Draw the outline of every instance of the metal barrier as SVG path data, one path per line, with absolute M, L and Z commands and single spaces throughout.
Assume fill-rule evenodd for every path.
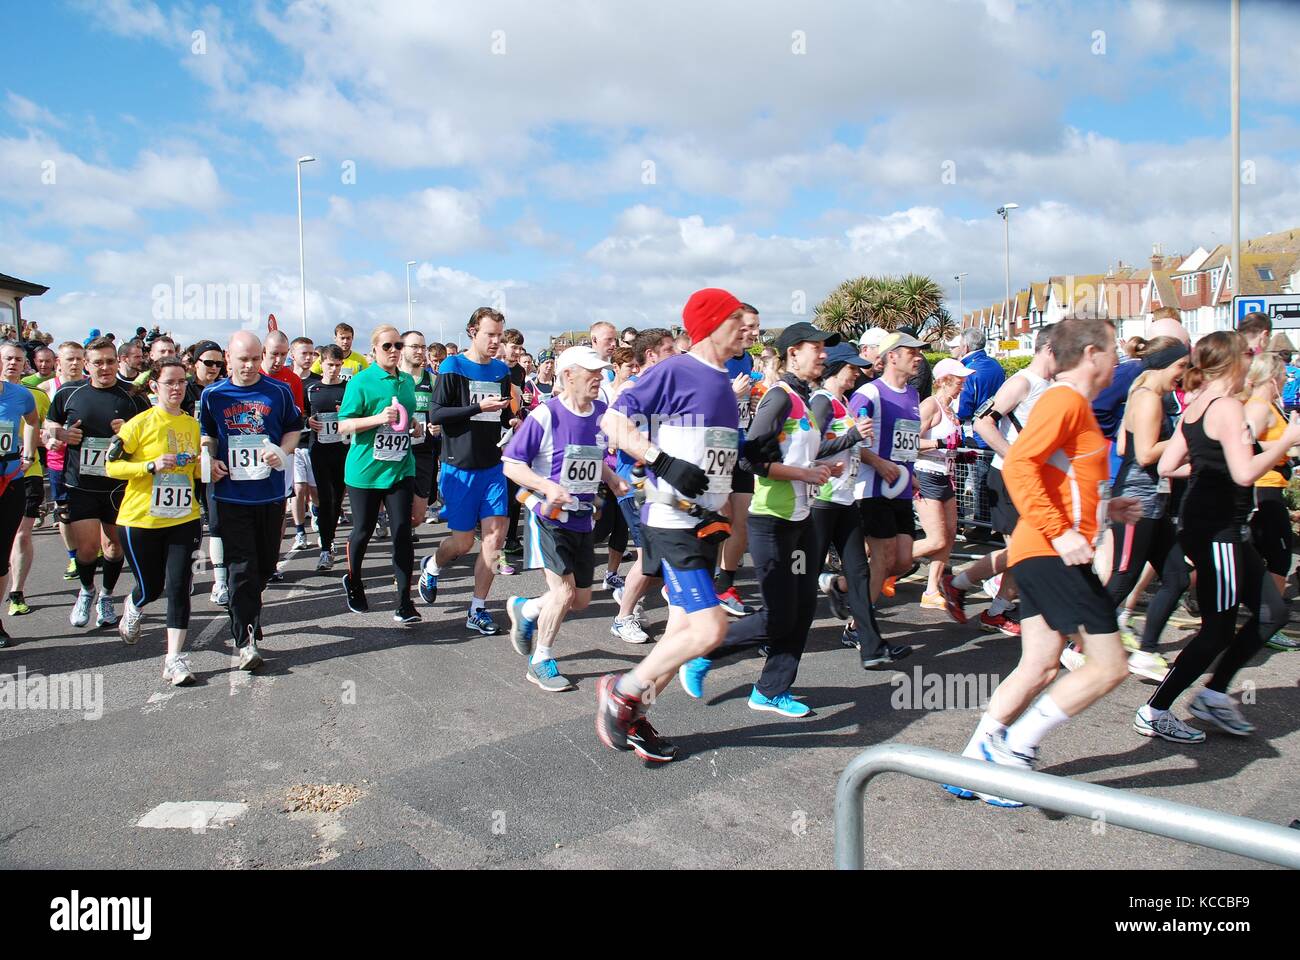
M 1278 825 L 1050 775 L 1004 767 L 925 748 L 893 743 L 871 747 L 857 756 L 840 775 L 835 794 L 835 865 L 837 869 L 864 869 L 863 799 L 868 783 L 879 773 L 894 772 L 938 783 L 953 784 L 1049 810 L 1094 819 L 1101 815 L 1105 823 L 1179 840 L 1291 868 L 1300 870 L 1300 832 Z
M 992 523 L 990 508 L 985 481 L 988 467 L 993 458 L 993 451 L 986 449 L 974 449 L 975 460 L 971 462 L 953 462 L 951 466 L 957 503 L 958 525 L 975 526 L 991 529 Z M 962 452 L 973 452 L 968 447 Z

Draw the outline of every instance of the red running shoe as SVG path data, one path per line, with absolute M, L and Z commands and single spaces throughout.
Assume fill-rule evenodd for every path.
M 968 618 L 964 610 L 965 592 L 956 588 L 953 582 L 954 578 L 951 573 L 945 571 L 940 580 L 940 592 L 944 599 L 947 611 L 955 622 L 962 624 L 968 623 Z
M 1019 637 L 1021 633 L 1021 628 L 1019 623 L 1002 614 L 991 615 L 986 611 L 979 616 L 979 622 L 982 628 L 990 632 L 1000 632 L 1008 636 Z

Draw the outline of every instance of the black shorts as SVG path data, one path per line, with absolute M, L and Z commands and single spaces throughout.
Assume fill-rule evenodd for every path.
M 543 568 L 559 576 L 573 575 L 575 588 L 580 589 L 590 588 L 594 579 L 595 553 L 594 533 L 590 531 L 580 533 L 538 517 L 533 511 L 527 510 L 527 528 L 524 540 L 524 561 L 527 569 Z
M 416 451 L 414 458 L 415 471 L 414 482 L 414 495 L 425 500 L 429 499 L 432 489 L 437 464 L 431 449 L 423 452 Z
M 25 517 L 35 519 L 40 517 L 40 510 L 44 500 L 44 476 L 29 476 L 23 479 L 26 487 L 26 501 L 24 513 Z
M 869 497 L 858 501 L 862 520 L 863 531 L 867 538 L 885 540 L 900 536 L 915 537 L 915 521 L 912 498 Z
M 996 532 L 1008 535 L 1013 534 L 1019 519 L 1019 514 L 1005 487 L 1001 470 L 990 468 L 986 480 L 992 527 Z
M 1021 621 L 1040 614 L 1051 628 L 1062 635 L 1078 634 L 1081 628 L 1091 635 L 1105 635 L 1119 632 L 1114 604 L 1090 564 L 1067 566 L 1059 556 L 1026 558 L 1011 567 L 1020 596 Z
M 106 525 L 116 525 L 118 513 L 127 485 L 125 482 L 111 490 L 103 491 L 94 491 L 77 488 L 67 488 L 67 507 L 68 522 L 73 523 L 84 520 L 96 520 Z
M 1289 575 L 1292 564 L 1292 552 L 1294 537 L 1290 517 L 1281 488 L 1256 487 L 1257 511 L 1251 521 L 1252 541 L 1267 567 L 1269 573 L 1284 577 Z
M 643 547 L 640 529 L 640 519 L 639 510 L 633 497 L 626 497 L 617 501 L 618 507 L 622 513 L 628 532 L 629 539 L 632 545 L 638 548 Z
M 643 548 L 642 561 L 643 572 L 648 576 L 662 578 L 662 563 L 666 561 L 675 569 L 680 571 L 697 570 L 708 570 L 711 574 L 717 567 L 718 545 L 707 543 L 696 536 L 694 530 L 659 528 L 642 525 L 640 529 Z
M 915 474 L 918 484 L 919 496 L 929 500 L 944 501 L 955 498 L 955 492 L 948 475 L 926 470 L 917 469 Z
M 733 471 L 732 476 L 732 493 L 748 494 L 752 495 L 755 490 L 755 481 L 753 473 L 736 467 Z

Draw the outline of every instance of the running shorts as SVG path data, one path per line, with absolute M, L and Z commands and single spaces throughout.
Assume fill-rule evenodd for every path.
M 500 464 L 481 470 L 466 470 L 444 463 L 440 475 L 440 491 L 445 507 L 446 521 L 450 530 L 457 532 L 473 531 L 481 518 L 507 516 L 508 501 L 506 480 Z
M 863 529 L 866 537 L 883 540 L 901 536 L 915 536 L 915 521 L 912 498 L 869 497 L 859 501 Z
M 748 494 L 752 495 L 755 490 L 755 481 L 753 473 L 737 467 L 733 469 L 732 478 L 732 493 Z
M 1019 519 L 1018 511 L 1006 490 L 1001 470 L 990 468 L 986 480 L 992 527 L 996 532 L 1006 535 L 1013 534 Z
M 915 474 L 918 482 L 919 496 L 925 499 L 939 501 L 946 501 L 956 496 L 948 475 L 932 471 L 918 469 Z
M 84 520 L 95 520 L 107 525 L 116 525 L 119 509 L 127 486 L 126 482 L 122 482 L 117 488 L 107 491 L 92 491 L 75 488 L 67 488 L 67 504 L 68 522 L 73 523 Z
M 648 576 L 665 578 L 670 604 L 681 607 L 689 613 L 719 605 L 713 586 L 713 574 L 716 567 L 718 550 L 717 545 L 706 543 L 696 536 L 693 530 L 671 529 L 642 526 L 640 531 L 643 544 L 642 557 L 643 572 Z
M 414 495 L 427 501 L 431 494 L 437 464 L 432 449 L 422 452 L 417 451 L 414 456 L 415 471 Z
M 595 558 L 594 532 L 577 532 L 538 517 L 532 510 L 527 511 L 527 529 L 523 544 L 525 566 L 529 569 L 545 569 L 559 576 L 573 576 L 575 588 L 590 589 L 594 578 Z
M 44 500 L 44 478 L 40 476 L 27 476 L 25 480 L 26 492 L 26 501 L 24 513 L 25 517 L 35 519 L 40 517 L 40 510 Z
M 293 451 L 293 483 L 298 484 L 307 484 L 312 487 L 316 486 L 314 475 L 309 455 L 309 449 L 300 446 Z
M 634 498 L 626 497 L 617 501 L 618 507 L 622 513 L 628 532 L 631 544 L 639 549 L 643 546 L 640 528 L 640 519 L 639 512 Z
M 64 470 L 60 469 L 48 469 L 48 474 L 50 483 L 51 497 L 52 501 L 58 504 L 66 502 L 68 488 L 63 485 Z
M 1082 629 L 1092 635 L 1117 634 L 1118 628 L 1114 605 L 1090 564 L 1067 566 L 1059 556 L 1041 557 L 1023 559 L 1011 568 L 1020 595 L 1021 621 L 1040 614 L 1051 628 L 1062 635 L 1075 635 Z

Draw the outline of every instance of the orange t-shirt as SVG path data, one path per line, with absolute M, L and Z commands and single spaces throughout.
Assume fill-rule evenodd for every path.
M 1069 384 L 1057 384 L 1043 392 L 1005 459 L 1002 469 L 1005 485 L 1020 514 L 1010 548 L 1008 565 L 1033 557 L 1057 555 L 1050 541 L 1072 528 L 1092 543 L 1097 536 L 1100 484 L 1109 481 L 1108 446 L 1087 399 Z

